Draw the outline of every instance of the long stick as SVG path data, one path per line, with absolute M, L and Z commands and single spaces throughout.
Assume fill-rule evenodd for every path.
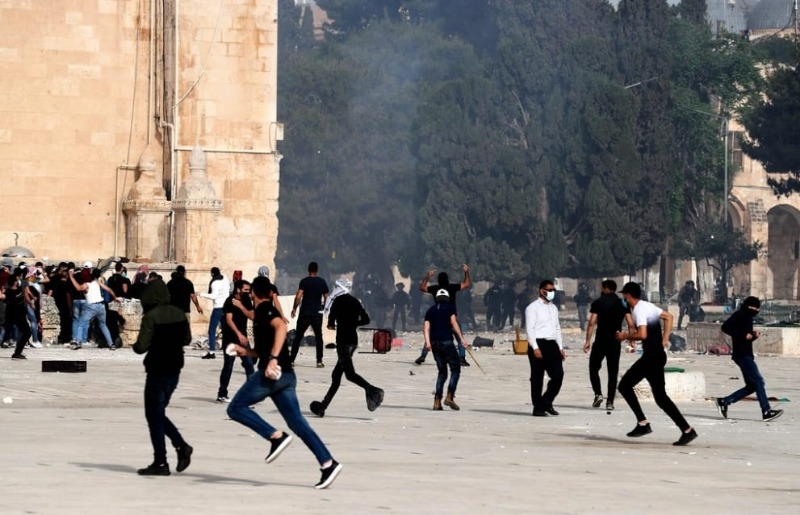
M 466 351 L 467 351 L 472 359 L 484 375 L 486 375 L 485 371 L 477 360 L 474 354 L 470 348 L 465 346 Z

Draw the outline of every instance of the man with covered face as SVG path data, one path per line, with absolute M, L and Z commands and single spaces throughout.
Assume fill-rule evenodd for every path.
M 251 285 L 249 281 L 241 280 L 234 281 L 234 291 L 223 304 L 222 341 L 224 350 L 230 343 L 237 344 L 249 349 L 247 333 L 247 322 L 250 314 L 253 310 L 250 294 Z M 225 352 L 223 356 L 223 367 L 220 373 L 217 402 L 229 402 L 228 391 L 236 357 Z M 240 356 L 241 362 L 247 378 L 254 372 L 253 360 L 248 356 Z
M 760 307 L 760 299 L 750 296 L 743 301 L 739 310 L 723 323 L 721 330 L 732 338 L 732 359 L 739 366 L 745 383 L 744 387 L 723 398 L 717 398 L 716 403 L 720 415 L 727 419 L 728 406 L 751 394 L 756 393 L 762 415 L 762 420 L 769 421 L 779 417 L 784 411 L 771 409 L 765 387 L 765 382 L 755 362 L 753 350 L 753 343 L 762 333 L 753 329 L 753 317 L 759 313 Z
M 563 346 L 558 311 L 554 303 L 555 295 L 555 288 L 553 280 L 542 280 L 539 286 L 538 298 L 529 304 L 525 311 L 525 327 L 529 346 L 527 351 L 531 370 L 531 398 L 533 406 L 532 416 L 542 417 L 560 415 L 553 405 L 554 401 L 561 389 L 564 374 L 563 367 L 563 360 L 567 359 Z M 542 394 L 545 371 L 549 378 L 546 391 Z
M 347 279 L 343 278 L 336 281 L 334 289 L 326 300 L 325 309 L 328 313 L 327 329 L 336 330 L 336 349 L 338 360 L 331 374 L 332 382 L 327 393 L 321 402 L 317 401 L 312 402 L 310 408 L 312 412 L 318 416 L 323 417 L 339 388 L 343 374 L 351 382 L 364 389 L 368 411 L 373 411 L 379 407 L 383 400 L 384 394 L 383 390 L 372 385 L 356 373 L 352 358 L 358 344 L 357 327 L 369 324 L 370 318 L 360 301 L 350 293 L 353 284 Z
M 183 347 L 189 345 L 191 338 L 188 321 L 183 310 L 171 305 L 169 292 L 163 281 L 157 280 L 145 286 L 140 300 L 144 312 L 138 337 L 133 349 L 138 354 L 147 354 L 144 359 L 146 378 L 144 393 L 145 414 L 154 451 L 154 459 L 152 464 L 145 468 L 137 470 L 139 475 L 160 476 L 169 476 L 170 472 L 166 454 L 165 435 L 169 438 L 177 453 L 177 471 L 181 472 L 189 466 L 193 448 L 185 441 L 177 428 L 167 416 L 165 411 L 178 384 L 181 370 L 184 364 L 184 352 Z

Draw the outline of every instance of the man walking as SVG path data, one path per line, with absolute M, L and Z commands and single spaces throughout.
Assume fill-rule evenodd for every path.
M 308 266 L 308 276 L 301 280 L 295 297 L 291 315 L 294 319 L 299 306 L 300 311 L 296 326 L 295 338 L 292 344 L 291 353 L 291 361 L 294 362 L 299 351 L 301 341 L 309 327 L 311 327 L 316 341 L 316 356 L 317 368 L 323 368 L 323 344 L 322 333 L 323 305 L 329 293 L 328 284 L 318 276 L 318 263 L 310 262 Z
M 591 351 L 589 359 L 589 376 L 594 395 L 592 406 L 596 408 L 602 404 L 603 398 L 599 372 L 605 358 L 608 374 L 608 384 L 606 406 L 608 412 L 614 410 L 614 405 L 621 350 L 621 344 L 616 338 L 616 334 L 621 331 L 623 320 L 627 320 L 629 329 L 633 331 L 634 325 L 630 313 L 616 293 L 617 285 L 614 280 L 604 280 L 601 286 L 601 296 L 591 303 L 585 343 L 583 349 L 585 353 Z M 597 331 L 593 347 L 591 342 L 595 327 Z
M 616 339 L 621 342 L 626 340 L 630 342 L 641 341 L 643 354 L 622 377 L 619 384 L 619 391 L 631 408 L 637 419 L 637 426 L 626 435 L 630 437 L 640 437 L 652 432 L 651 426 L 644 414 L 634 390 L 635 385 L 644 379 L 648 381 L 656 403 L 673 421 L 681 430 L 680 438 L 672 445 L 684 446 L 694 440 L 698 435 L 685 419 L 665 391 L 664 366 L 667 360 L 665 349 L 669 348 L 669 337 L 672 328 L 673 318 L 671 314 L 646 301 L 641 300 L 641 286 L 634 282 L 629 282 L 622 289 L 623 298 L 632 310 L 632 317 L 636 328 L 636 332 L 618 333 Z
M 753 317 L 759 313 L 760 307 L 760 299 L 751 296 L 744 299 L 740 308 L 723 323 L 721 330 L 732 338 L 732 359 L 739 366 L 745 383 L 744 387 L 723 398 L 718 398 L 716 402 L 717 408 L 721 416 L 727 418 L 728 407 L 732 404 L 751 394 L 756 393 L 762 415 L 762 421 L 771 421 L 782 415 L 783 410 L 773 410 L 770 405 L 765 386 L 765 382 L 755 362 L 753 351 L 753 343 L 762 333 L 753 330 Z
M 331 305 L 328 317 L 328 329 L 336 330 L 336 349 L 338 360 L 331 375 L 332 381 L 327 393 L 321 402 L 316 401 L 312 402 L 310 408 L 313 413 L 320 417 L 324 416 L 326 410 L 332 401 L 340 386 L 343 374 L 349 381 L 359 386 L 365 390 L 368 411 L 375 411 L 383 401 L 384 393 L 382 389 L 374 387 L 359 375 L 355 371 L 352 357 L 358 345 L 357 327 L 369 324 L 370 318 L 359 300 L 350 294 L 352 283 L 346 279 L 336 280 L 336 286 L 331 297 L 336 296 Z
M 169 438 L 177 453 L 177 471 L 181 472 L 189 466 L 193 448 L 185 441 L 177 428 L 167 416 L 165 411 L 179 382 L 180 372 L 184 364 L 184 346 L 189 345 L 191 338 L 188 322 L 184 313 L 179 309 L 169 304 L 170 300 L 168 289 L 162 280 L 157 280 L 147 286 L 140 297 L 144 313 L 138 337 L 133 349 L 138 354 L 147 354 L 144 359 L 146 377 L 144 393 L 145 413 L 154 454 L 153 463 L 145 468 L 137 470 L 139 475 L 157 476 L 169 476 L 170 471 L 166 455 L 165 435 Z
M 448 302 L 452 305 L 454 314 L 458 314 L 456 303 L 456 293 L 471 287 L 471 280 L 469 272 L 469 266 L 463 263 L 462 268 L 464 276 L 461 283 L 451 284 L 449 281 L 449 275 L 445 272 L 440 272 L 437 277 L 438 285 L 428 285 L 429 281 L 435 272 L 433 269 L 429 270 L 420 283 L 419 288 L 421 292 L 428 293 L 435 297 L 440 289 L 444 289 L 448 292 L 449 298 Z M 458 352 L 460 360 L 461 366 L 470 366 L 466 359 L 466 352 L 463 346 L 459 345 Z M 421 354 L 414 364 L 420 365 L 424 362 L 427 355 L 428 350 L 423 346 Z
M 455 395 L 460 376 L 461 361 L 453 339 L 454 333 L 465 349 L 467 347 L 456 316 L 455 309 L 450 302 L 450 293 L 442 287 L 435 295 L 435 303 L 426 313 L 423 324 L 423 333 L 425 349 L 433 352 L 438 371 L 433 410 L 442 410 L 442 396 L 444 392 L 444 384 L 447 380 L 449 366 L 450 372 L 450 379 L 444 404 L 454 410 L 460 410 L 460 406 L 454 400 Z
M 218 267 L 213 267 L 210 272 L 212 278 L 209 284 L 208 292 L 200 295 L 213 301 L 213 307 L 209 322 L 208 336 L 209 342 L 209 351 L 201 359 L 215 359 L 216 341 L 216 333 L 217 329 L 221 324 L 224 316 L 222 308 L 230 293 L 230 286 L 226 277 L 222 275 Z
M 249 347 L 247 333 L 248 312 L 253 309 L 250 295 L 251 287 L 250 282 L 243 280 L 239 280 L 234 283 L 234 292 L 225 302 L 222 309 L 224 316 L 222 327 L 222 350 L 226 349 L 228 344 L 237 344 L 246 348 Z M 220 373 L 217 402 L 229 402 L 228 390 L 236 357 L 223 352 L 223 367 Z M 255 371 L 252 359 L 247 356 L 241 356 L 241 363 L 247 378 Z M 233 301 L 238 301 L 241 308 Z
M 186 268 L 182 265 L 178 265 L 167 284 L 170 295 L 170 303 L 183 311 L 186 315 L 187 319 L 191 325 L 190 316 L 190 308 L 193 303 L 197 312 L 202 315 L 203 311 L 197 298 L 193 282 L 186 277 Z
M 563 365 L 566 355 L 563 349 L 562 337 L 558 315 L 558 310 L 553 302 L 555 298 L 555 289 L 554 282 L 550 280 L 543 280 L 539 286 L 539 297 L 528 306 L 525 311 L 526 333 L 529 344 L 527 353 L 531 370 L 531 398 L 533 406 L 532 416 L 542 417 L 560 415 L 553 405 L 554 401 L 561 389 L 564 374 Z M 542 393 L 545 371 L 549 378 L 546 392 Z
M 293 370 L 291 358 L 286 344 L 286 325 L 270 301 L 271 283 L 266 277 L 258 277 L 253 280 L 251 291 L 255 306 L 254 331 L 254 349 L 248 349 L 240 345 L 235 347 L 238 356 L 259 357 L 258 372 L 252 374 L 234 397 L 227 409 L 229 417 L 251 429 L 270 442 L 271 448 L 265 460 L 270 464 L 288 447 L 292 440 L 291 436 L 273 427 L 249 407 L 268 398 L 272 399 L 290 429 L 299 436 L 315 456 L 321 467 L 321 479 L 314 487 L 320 489 L 329 488 L 343 468 L 331 455 L 319 437 L 301 414 L 296 393 L 296 376 Z

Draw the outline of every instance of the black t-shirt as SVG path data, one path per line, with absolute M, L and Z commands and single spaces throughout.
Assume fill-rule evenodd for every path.
M 629 309 L 624 306 L 621 299 L 617 295 L 613 294 L 604 294 L 591 303 L 590 312 L 597 315 L 597 330 L 595 336 L 595 342 L 607 342 L 615 344 L 618 343 L 615 337 L 616 333 L 621 330 L 623 321 Z
M 435 298 L 436 292 L 440 289 L 446 289 L 449 294 L 449 303 L 453 308 L 453 312 L 457 314 L 456 299 L 456 293 L 461 290 L 461 284 L 459 283 L 457 284 L 449 284 L 444 286 L 434 285 L 433 286 L 429 285 L 427 291 L 430 294 Z
M 333 302 L 328 317 L 328 326 L 336 326 L 336 342 L 342 344 L 355 344 L 358 342 L 357 327 L 369 324 L 370 318 L 359 300 L 350 294 L 339 295 Z
M 239 343 L 238 337 L 234 331 L 229 325 L 227 319 L 227 314 L 232 313 L 233 323 L 242 334 L 247 334 L 247 317 L 242 310 L 234 306 L 233 303 L 234 296 L 232 295 L 227 298 L 222 308 L 223 313 L 222 330 L 223 343 Z
M 271 353 L 275 337 L 275 331 L 272 325 L 272 321 L 276 318 L 281 319 L 279 314 L 271 302 L 263 302 L 256 308 L 253 324 L 254 344 L 254 348 L 259 358 L 258 368 L 262 371 L 266 369 L 268 357 Z M 278 357 L 278 364 L 284 372 L 293 370 L 292 364 L 289 352 L 289 347 L 285 341 Z
M 300 316 L 318 315 L 323 310 L 322 297 L 329 292 L 328 286 L 324 279 L 317 276 L 308 276 L 301 280 L 299 284 L 299 289 L 303 291 L 299 313 Z
M 453 332 L 450 317 L 455 314 L 455 309 L 450 303 L 443 302 L 434 304 L 426 313 L 424 320 L 430 322 L 430 341 L 453 341 Z
M 184 276 L 177 276 L 169 281 L 167 285 L 170 295 L 170 304 L 181 309 L 187 314 L 190 310 L 191 295 L 195 293 L 195 290 L 192 282 Z
M 14 289 L 8 288 L 5 290 L 7 315 L 12 316 L 24 316 L 26 312 L 23 289 L 19 288 Z
M 119 298 L 124 298 L 128 297 L 128 293 L 125 293 L 122 286 L 127 284 L 128 288 L 128 292 L 130 288 L 130 281 L 119 273 L 115 273 L 107 279 L 106 284 L 114 293 L 115 296 Z
M 57 306 L 63 308 L 68 306 L 68 296 L 70 292 L 70 285 L 60 277 L 54 277 L 50 282 L 52 296 Z

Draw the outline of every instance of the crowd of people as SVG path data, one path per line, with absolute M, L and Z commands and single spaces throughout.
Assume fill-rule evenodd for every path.
M 357 329 L 372 323 L 369 309 L 355 294 L 351 280 L 339 278 L 331 291 L 312 261 L 295 294 L 290 317 L 298 319 L 294 339 L 287 341 L 289 319 L 284 314 L 266 265 L 251 282 L 235 271 L 231 282 L 217 267 L 211 268 L 208 288 L 199 295 L 212 303 L 208 329 L 208 350 L 202 358 L 215 360 L 219 327 L 224 354 L 216 400 L 228 404 L 228 417 L 252 429 L 271 444 L 266 463 L 274 461 L 292 442 L 293 436 L 272 426 L 251 408 L 271 397 L 290 430 L 302 440 L 319 461 L 322 476 L 315 488 L 328 488 L 342 469 L 300 411 L 294 369 L 300 343 L 309 328 L 314 333 L 316 367 L 323 368 L 322 322 L 326 313 L 329 329 L 336 331 L 336 364 L 332 370 L 330 386 L 322 401 L 311 402 L 311 413 L 324 417 L 344 377 L 364 390 L 367 410 L 374 411 L 383 403 L 384 391 L 356 373 L 353 358 L 358 342 Z M 58 341 L 78 351 L 85 344 L 94 321 L 97 345 L 113 350 L 121 346 L 119 332 L 125 321 L 108 304 L 139 298 L 144 314 L 133 351 L 145 355 L 145 414 L 154 451 L 154 462 L 137 472 L 141 475 L 169 475 L 165 438 L 176 448 L 178 473 L 190 466 L 193 449 L 166 415 L 166 408 L 178 384 L 184 361 L 184 347 L 191 345 L 191 306 L 200 314 L 205 313 L 183 265 L 175 268 L 168 283 L 143 264 L 130 282 L 124 263 L 116 262 L 108 279 L 93 263 L 62 263 L 46 267 L 40 262 L 33 264 L 4 265 L 0 273 L 0 333 L 3 347 L 15 346 L 11 359 L 24 359 L 25 345 L 42 346 L 41 298 L 53 296 L 61 323 Z M 614 280 L 603 280 L 599 297 L 593 300 L 586 284 L 581 284 L 574 299 L 579 309 L 581 329 L 587 331 L 583 351 L 589 353 L 589 376 L 594 395 L 591 406 L 612 412 L 617 390 L 632 410 L 637 423 L 627 436 L 637 439 L 653 431 L 635 393 L 635 386 L 646 378 L 657 404 L 682 432 L 673 445 L 687 445 L 699 436 L 666 393 L 664 371 L 673 323 L 672 314 L 645 300 L 640 283 L 627 282 L 618 296 Z M 513 326 L 514 306 L 522 311 L 522 325 L 528 341 L 532 416 L 557 417 L 556 401 L 563 383 L 565 354 L 554 280 L 543 280 L 536 291 L 530 283 L 517 295 L 510 284 L 492 287 L 486 295 L 489 325 L 500 329 L 508 320 Z M 468 294 L 472 285 L 468 265 L 463 264 L 463 281 L 453 284 L 445 272 L 438 273 L 436 285 L 430 283 L 436 272 L 429 269 L 412 296 L 398 282 L 390 302 L 395 308 L 394 325 L 399 320 L 406 330 L 406 313 L 428 293 L 432 299 L 421 319 L 423 348 L 415 363 L 421 365 L 432 352 L 437 369 L 432 410 L 461 409 L 455 397 L 468 346 L 459 319 L 474 317 L 471 312 L 459 315 L 456 298 Z M 770 407 L 763 379 L 753 357 L 753 343 L 760 335 L 751 322 L 761 306 L 757 298 L 749 297 L 721 328 L 733 341 L 732 357 L 742 372 L 746 386 L 715 402 L 721 416 L 727 418 L 729 407 L 750 393 L 757 393 L 764 420 L 773 420 L 783 413 Z M 621 349 L 623 343 L 642 345 L 642 354 L 617 382 Z M 233 368 L 238 357 L 247 379 L 231 399 L 228 394 Z M 599 373 L 605 360 L 608 373 L 607 393 L 604 397 Z M 252 320 L 252 339 L 248 334 L 248 322 Z M 687 293 L 687 304 L 697 297 Z

